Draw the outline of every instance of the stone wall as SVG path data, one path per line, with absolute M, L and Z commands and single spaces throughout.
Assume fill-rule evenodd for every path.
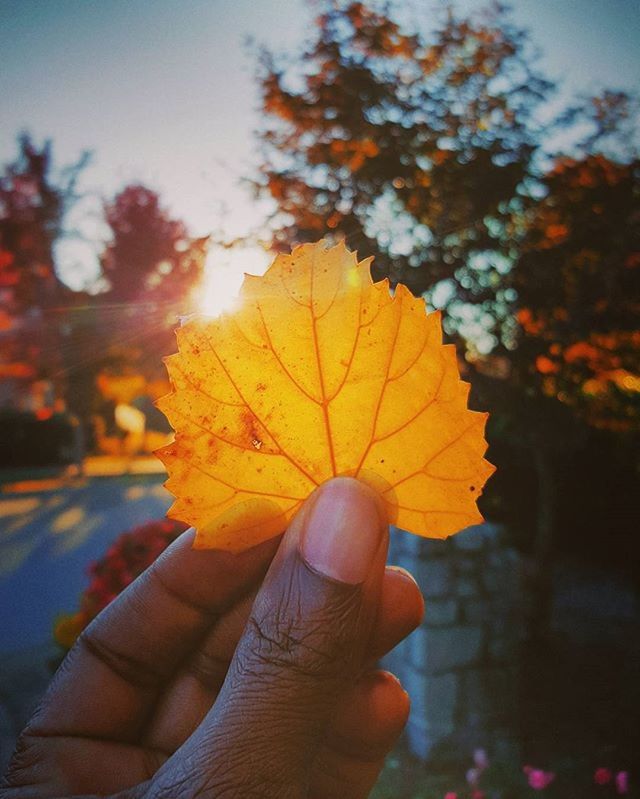
M 517 710 L 519 645 L 522 637 L 524 612 L 522 571 L 519 554 L 505 546 L 502 529 L 489 523 L 466 529 L 447 541 L 421 539 L 399 530 L 392 531 L 389 563 L 404 567 L 414 575 L 424 593 L 426 608 L 424 623 L 382 663 L 397 675 L 412 698 L 412 708 L 407 730 L 408 743 L 414 754 L 423 759 L 446 760 L 465 758 L 472 747 L 483 746 L 507 755 L 513 753 Z

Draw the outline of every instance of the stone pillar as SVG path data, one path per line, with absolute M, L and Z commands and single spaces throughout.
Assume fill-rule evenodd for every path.
M 400 530 L 392 530 L 389 562 L 404 567 L 414 575 L 425 596 L 426 612 L 423 624 L 384 661 L 383 665 L 398 675 L 412 699 L 412 708 L 407 730 L 408 743 L 413 753 L 424 760 L 467 760 L 470 748 L 484 746 L 505 755 L 514 749 L 517 702 L 519 645 L 522 639 L 524 610 L 520 556 L 505 545 L 502 528 L 486 523 L 468 529 L 445 541 L 422 539 Z

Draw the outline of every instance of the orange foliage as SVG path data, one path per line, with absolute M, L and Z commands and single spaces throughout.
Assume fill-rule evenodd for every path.
M 539 248 L 544 249 L 550 249 L 563 243 L 567 238 L 569 234 L 569 228 L 565 225 L 557 222 L 553 222 L 546 225 L 543 230 L 544 236 L 538 244 Z
M 96 379 L 96 385 L 100 393 L 104 398 L 112 400 L 117 403 L 121 403 L 128 404 L 135 398 L 145 392 L 146 381 L 142 375 L 137 373 L 124 375 L 109 375 L 101 372 Z
M 592 188 L 602 183 L 610 185 L 615 185 L 625 179 L 625 170 L 620 168 L 616 163 L 600 154 L 590 155 L 582 161 L 569 157 L 558 158 L 550 174 L 554 176 L 563 175 L 567 177 L 569 186 L 585 188 Z
M 579 360 L 595 360 L 599 354 L 599 350 L 595 347 L 586 342 L 577 342 L 567 348 L 564 353 L 564 358 L 567 363 L 572 363 Z
M 0 332 L 4 332 L 9 330 L 13 327 L 14 323 L 13 319 L 4 309 L 0 308 Z
M 377 144 L 371 139 L 366 138 L 360 141 L 349 141 L 341 139 L 336 139 L 331 142 L 330 149 L 334 155 L 339 157 L 340 161 L 353 172 L 357 171 L 363 166 L 367 159 L 373 158 L 379 154 L 379 149 Z
M 554 361 L 549 358 L 542 355 L 537 357 L 536 362 L 536 367 L 538 371 L 542 374 L 551 374 L 559 372 L 559 366 Z
M 526 308 L 518 310 L 515 317 L 527 334 L 534 335 L 539 335 L 544 328 L 544 322 L 535 319 L 530 309 Z
M 158 452 L 169 472 L 168 488 L 177 496 L 169 514 L 197 527 L 196 546 L 241 550 L 280 533 L 309 494 L 324 481 L 336 475 L 353 475 L 377 490 L 385 502 L 390 521 L 422 536 L 445 537 L 481 519 L 475 502 L 493 468 L 483 457 L 486 447 L 483 434 L 487 414 L 467 410 L 468 385 L 460 381 L 454 346 L 441 344 L 440 314 L 426 314 L 424 303 L 399 284 L 392 298 L 386 281 L 374 284 L 370 277 L 370 259 L 361 262 L 341 244 L 330 249 L 322 242 L 295 248 L 291 255 L 279 255 L 263 278 L 246 277 L 238 310 L 216 319 L 194 319 L 178 330 L 179 352 L 166 360 L 174 391 L 158 403 L 176 430 L 176 441 Z
M 25 362 L 19 361 L 20 362 L 4 363 L 0 363 L 0 379 L 27 379 L 35 377 L 35 370 L 33 366 Z

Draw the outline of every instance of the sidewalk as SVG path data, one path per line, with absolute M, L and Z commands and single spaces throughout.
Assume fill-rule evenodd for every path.
M 95 477 L 134 474 L 165 474 L 165 468 L 159 459 L 153 455 L 143 455 L 132 457 L 99 455 L 101 456 L 87 456 L 84 460 L 83 476 L 90 477 Z
M 71 485 L 79 479 L 97 477 L 107 477 L 148 474 L 165 474 L 166 470 L 161 462 L 153 455 L 143 455 L 131 457 L 124 456 L 90 455 L 85 458 L 81 470 L 77 465 L 30 468 L 0 469 L 0 491 L 4 493 L 22 493 L 45 489 L 50 486 L 56 487 Z
M 62 494 L 68 488 L 76 506 L 84 510 L 85 517 L 80 524 L 89 524 L 94 516 L 99 519 L 105 516 L 106 497 L 114 493 L 123 508 L 126 504 L 125 496 L 136 487 L 159 484 L 164 473 L 163 465 L 153 456 L 132 457 L 90 456 L 85 459 L 82 473 L 75 467 L 8 469 L 0 470 L 0 503 L 13 504 L 11 511 L 15 514 L 15 503 L 24 503 L 27 509 L 19 512 L 26 517 L 34 496 L 43 496 L 41 507 L 46 512 L 49 495 Z M 4 773 L 15 746 L 16 739 L 28 720 L 51 680 L 54 666 L 60 656 L 60 650 L 51 640 L 29 646 L 25 640 L 25 649 L 0 653 L 0 776 Z M 166 502 L 153 493 L 128 499 L 133 514 L 152 515 L 157 505 L 157 517 L 163 516 Z M 137 523 L 133 517 L 130 521 L 121 507 L 118 523 L 113 523 L 118 530 L 124 530 Z M 88 491 L 96 495 L 95 505 L 85 507 Z M 63 537 L 59 531 L 54 537 L 58 545 Z M 100 533 L 106 539 L 114 532 L 108 530 Z M 6 613 L 8 609 L 1 607 L 0 613 Z M 37 526 L 38 522 L 36 517 L 32 524 Z M 152 475 L 159 475 L 154 482 Z

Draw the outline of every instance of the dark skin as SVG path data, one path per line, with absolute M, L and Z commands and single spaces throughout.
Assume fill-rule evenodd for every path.
M 341 497 L 355 509 L 349 520 L 371 534 L 370 561 L 363 580 L 355 580 L 360 562 L 343 555 L 345 581 L 320 570 L 304 556 L 306 528 L 315 496 L 301 509 L 282 540 L 271 540 L 238 555 L 215 550 L 192 550 L 193 530 L 184 534 L 89 626 L 63 663 L 41 705 L 21 736 L 1 799 L 98 795 L 184 799 L 195 797 L 286 797 L 361 799 L 368 796 L 387 755 L 405 724 L 409 707 L 408 697 L 394 676 L 376 669 L 374 662 L 411 632 L 421 621 L 424 603 L 416 584 L 406 572 L 385 566 L 388 534 L 377 499 L 361 483 L 343 478 L 334 482 L 332 502 L 338 516 Z M 327 513 L 326 524 L 347 524 Z

